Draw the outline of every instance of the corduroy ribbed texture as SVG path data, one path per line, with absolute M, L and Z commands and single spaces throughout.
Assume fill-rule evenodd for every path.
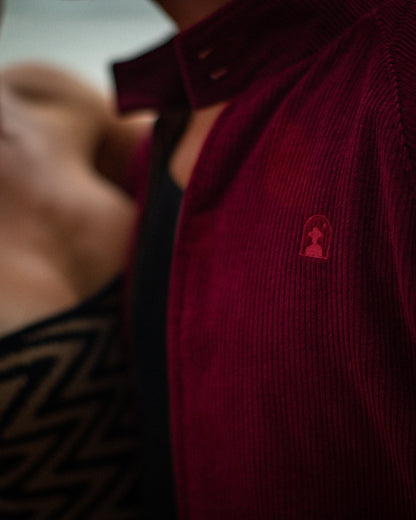
M 262 17 L 251 18 L 263 44 L 260 70 L 251 67 L 249 81 L 220 116 L 203 149 L 183 201 L 173 257 L 168 319 L 172 438 L 179 514 L 182 520 L 416 519 L 416 213 L 415 182 L 416 150 L 416 6 L 413 0 L 364 1 L 354 0 L 277 0 L 273 2 L 244 0 L 246 23 L 262 4 Z M 184 62 L 183 42 L 177 45 L 180 63 L 196 106 L 201 104 L 191 58 Z M 240 30 L 230 17 L 229 32 L 232 38 Z M 240 57 L 237 79 L 241 81 L 244 65 Z M 217 49 L 227 41 L 219 37 Z

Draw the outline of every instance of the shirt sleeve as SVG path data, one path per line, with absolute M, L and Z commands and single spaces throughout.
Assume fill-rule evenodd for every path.
M 387 48 L 387 66 L 389 70 L 397 106 L 397 123 L 401 134 L 404 156 L 413 179 L 413 187 L 416 188 L 416 4 L 414 0 L 387 0 L 378 11 L 377 16 Z

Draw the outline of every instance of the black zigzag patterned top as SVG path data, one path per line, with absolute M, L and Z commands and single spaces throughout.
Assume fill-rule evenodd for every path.
M 138 468 L 137 432 L 134 427 L 132 390 L 129 386 L 120 338 L 120 322 L 121 278 L 87 301 L 75 308 L 0 339 L 0 520 L 112 520 L 135 519 L 139 518 L 136 489 Z

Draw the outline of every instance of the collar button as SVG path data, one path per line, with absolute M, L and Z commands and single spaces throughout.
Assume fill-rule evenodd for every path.
M 218 69 L 210 74 L 209 76 L 211 80 L 215 81 L 220 79 L 222 78 L 228 74 L 228 69 L 225 67 L 221 67 L 223 68 Z
M 198 53 L 198 59 L 202 61 L 206 59 L 206 58 L 212 54 L 213 50 L 212 48 L 206 48 L 202 50 Z

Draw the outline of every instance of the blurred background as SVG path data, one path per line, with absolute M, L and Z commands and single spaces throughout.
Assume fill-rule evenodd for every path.
M 39 61 L 58 65 L 75 72 L 107 93 L 112 86 L 109 65 L 112 61 L 132 56 L 153 47 L 173 33 L 174 29 L 164 14 L 148 0 L 6 0 L 4 16 L 0 36 L 0 68 L 23 61 Z

